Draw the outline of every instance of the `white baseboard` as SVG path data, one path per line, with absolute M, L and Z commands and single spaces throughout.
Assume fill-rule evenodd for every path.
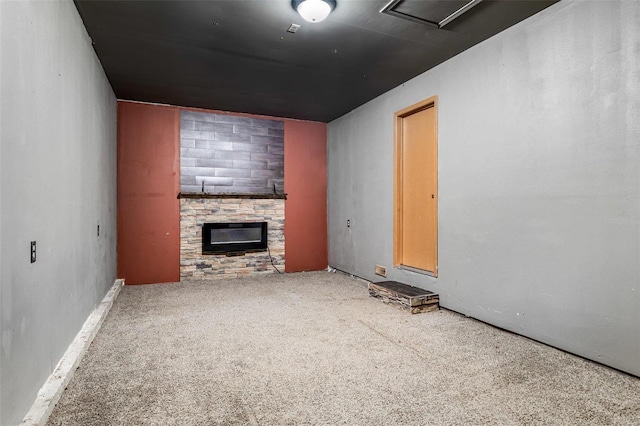
M 20 426 L 44 426 L 92 341 L 96 335 L 125 282 L 123 279 L 117 279 L 100 304 L 90 315 L 54 370 L 40 390 L 35 401 Z

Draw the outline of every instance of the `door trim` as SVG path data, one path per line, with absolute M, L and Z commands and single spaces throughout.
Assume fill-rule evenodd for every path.
M 434 128 L 435 148 L 435 158 L 436 164 L 434 177 L 435 181 L 436 201 L 438 200 L 438 137 L 437 124 L 438 120 L 437 107 L 437 96 L 433 96 L 394 113 L 394 244 L 393 263 L 395 267 L 403 267 L 402 262 L 403 258 L 402 247 L 402 233 L 403 229 L 402 218 L 403 209 L 402 196 L 402 178 L 403 174 L 402 165 L 403 119 L 413 114 L 429 108 L 434 108 L 435 120 Z M 438 277 L 438 210 L 436 207 L 435 218 L 435 239 L 436 243 L 435 252 L 435 271 L 424 271 L 424 273 Z

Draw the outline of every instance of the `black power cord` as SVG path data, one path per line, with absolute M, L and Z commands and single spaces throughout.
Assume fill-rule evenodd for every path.
M 268 253 L 271 263 L 274 269 L 280 274 L 284 274 L 284 272 L 280 271 L 276 266 L 274 262 L 273 258 L 271 255 L 269 246 L 267 244 Z

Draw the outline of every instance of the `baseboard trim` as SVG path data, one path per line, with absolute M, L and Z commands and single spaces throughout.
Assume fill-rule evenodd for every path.
M 20 426 L 44 426 L 91 343 L 95 337 L 124 284 L 124 279 L 117 279 L 100 304 L 90 315 L 66 351 L 53 372 L 39 391 L 35 401 Z

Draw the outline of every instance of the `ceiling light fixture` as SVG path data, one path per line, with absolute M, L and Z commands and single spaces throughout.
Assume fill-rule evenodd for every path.
M 331 12 L 336 6 L 336 0 L 292 0 L 292 4 L 295 10 L 300 14 L 302 18 L 309 22 L 315 23 L 323 21 Z

